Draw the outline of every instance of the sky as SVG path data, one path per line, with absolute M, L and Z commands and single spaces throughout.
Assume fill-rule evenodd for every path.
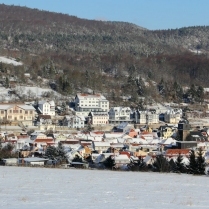
M 151 30 L 162 29 L 173 29 L 183 27 L 193 26 L 197 26 L 209 25 L 209 14 L 208 10 L 209 6 L 209 0 L 4 0 L 0 0 L 0 3 L 3 3 L 7 5 L 12 5 L 25 6 L 31 8 L 39 8 L 37 9 L 67 14 L 87 19 L 110 21 L 120 21 L 133 23 L 137 25 Z

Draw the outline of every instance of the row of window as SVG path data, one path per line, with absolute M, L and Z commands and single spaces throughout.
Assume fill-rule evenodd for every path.
M 17 119 L 23 120 L 23 117 L 23 116 L 16 117 L 10 116 L 8 116 L 8 120 L 9 119 L 19 120 Z M 28 117 L 24 117 L 24 121 L 26 119 L 32 119 L 32 117 L 30 116 L 26 116 Z
M 22 110 L 12 110 L 14 111 L 10 110 L 9 109 L 9 113 L 24 113 L 24 111 Z M 25 114 L 33 114 L 33 111 L 25 111 Z M 5 111 L 3 110 L 1 110 L 1 114 L 5 114 Z

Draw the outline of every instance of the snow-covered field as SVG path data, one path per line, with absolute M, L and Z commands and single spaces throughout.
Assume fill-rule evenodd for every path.
M 88 170 L 66 169 L 40 168 L 4 167 L 0 166 L 0 208 L 5 209 L 9 208 L 20 209 L 48 208 L 53 209 L 71 208 L 76 209 L 84 208 L 91 209 L 91 208 L 124 209 L 130 208 L 131 209 L 153 208 L 158 209 L 167 208 L 171 209 L 176 208 L 181 209 L 190 208 L 209 208 L 209 178 L 205 176 L 199 176 L 172 174 L 144 173 L 140 172 L 130 172 L 108 171 Z

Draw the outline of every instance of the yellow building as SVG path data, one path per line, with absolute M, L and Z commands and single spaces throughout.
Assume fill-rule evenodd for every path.
M 21 122 L 25 125 L 32 125 L 34 120 L 35 114 L 35 109 L 34 107 L 30 105 L 20 104 L 0 104 L 0 120 L 2 121 L 6 121 L 10 122 L 14 121 Z

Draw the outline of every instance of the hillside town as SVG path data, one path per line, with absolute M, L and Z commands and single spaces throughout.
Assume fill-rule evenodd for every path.
M 209 129 L 207 117 L 199 117 L 196 111 L 190 111 L 186 116 L 183 110 L 176 104 L 157 104 L 146 106 L 146 109 L 133 109 L 129 107 L 111 107 L 108 100 L 101 93 L 77 93 L 73 101 L 59 106 L 52 100 L 41 100 L 33 102 L 17 103 L 4 103 L 0 104 L 0 111 L 1 149 L 4 150 L 8 149 L 10 154 L 3 152 L 7 156 L 1 156 L 1 163 L 5 165 L 40 166 L 61 166 L 65 168 L 73 167 L 86 168 L 100 168 L 121 169 L 128 170 L 134 165 L 140 165 L 141 160 L 148 167 L 154 164 L 158 156 L 162 156 L 169 161 L 175 162 L 180 155 L 186 167 L 189 163 L 189 159 L 192 150 L 197 157 L 199 150 L 207 163 L 209 154 L 208 149 L 208 143 Z M 55 155 L 56 149 L 60 154 Z

